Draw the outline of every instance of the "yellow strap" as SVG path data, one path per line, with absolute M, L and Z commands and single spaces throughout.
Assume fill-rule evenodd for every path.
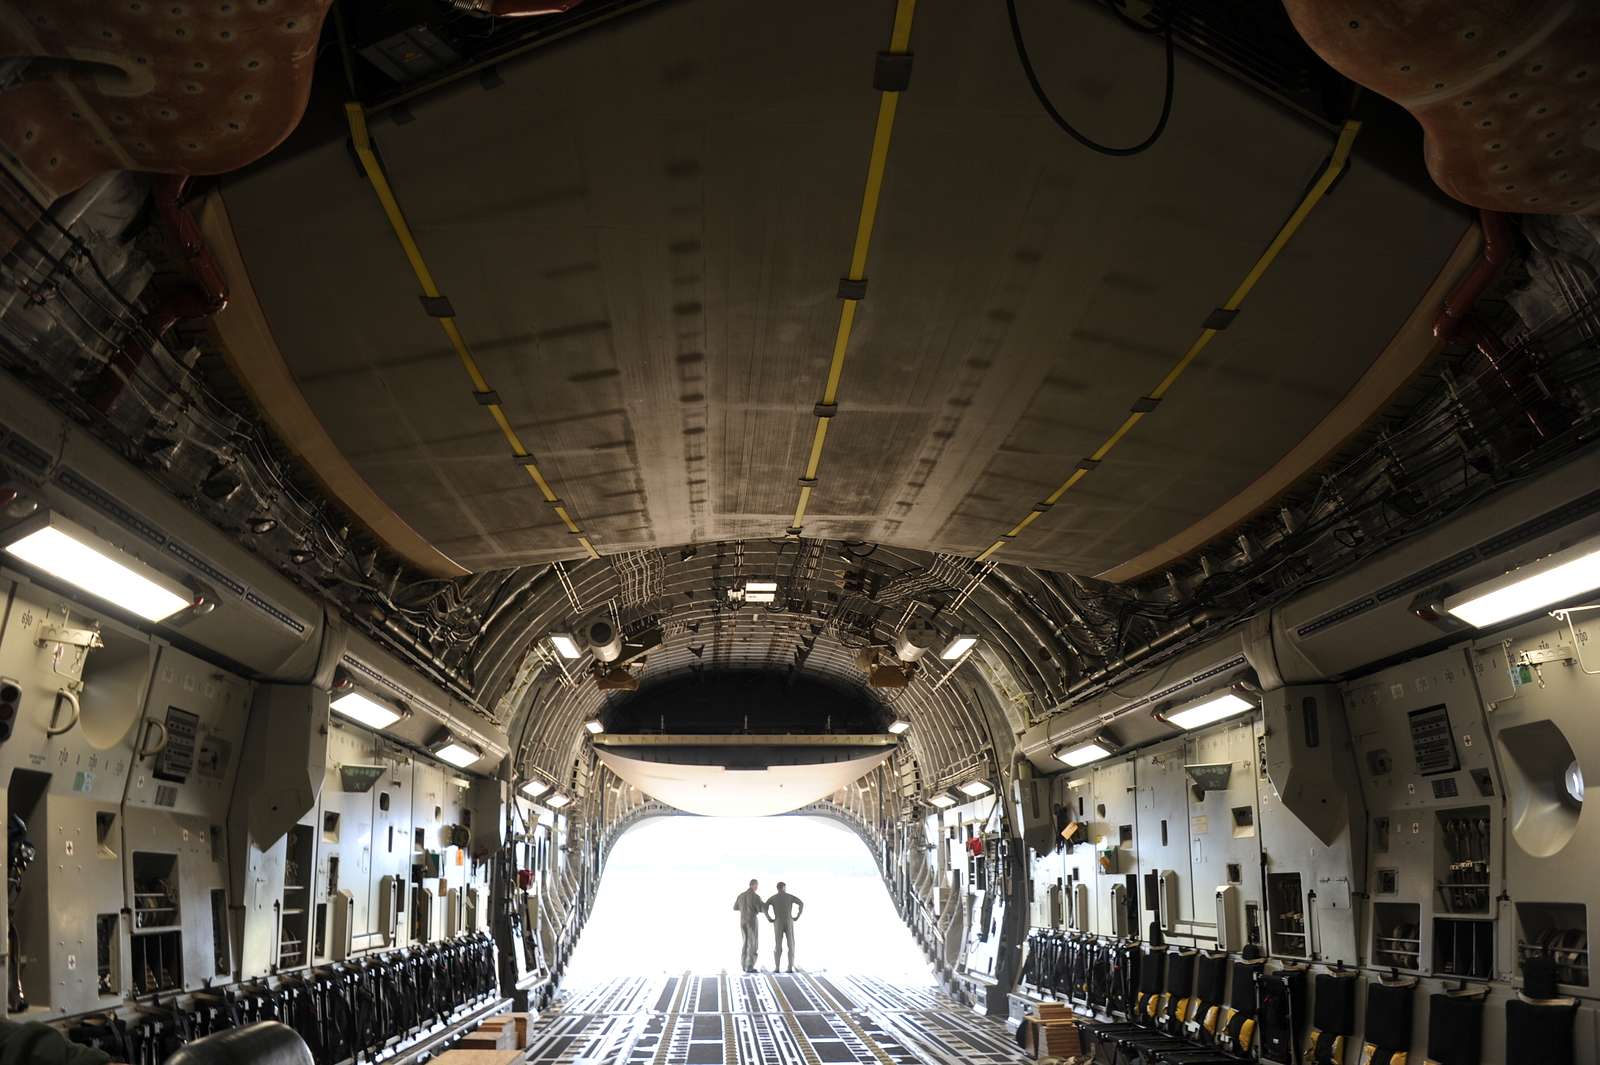
M 880 95 L 878 112 L 847 279 L 864 281 L 871 240 L 879 205 L 899 96 L 899 91 L 883 91 Z M 837 402 L 858 300 L 841 300 L 840 317 L 820 405 L 832 408 Z M 904 54 L 908 49 L 916 0 L 897 0 L 889 54 Z M 811 482 L 817 478 L 832 414 L 819 414 L 803 478 Z M 802 485 L 790 527 L 801 529 L 812 494 L 812 485 Z
M 1241 1025 L 1237 1043 L 1238 1049 L 1245 1052 L 1250 1049 L 1256 1025 L 1255 1018 L 1249 1018 Z
M 359 103 L 349 102 L 345 106 L 353 147 L 395 235 L 416 277 L 423 296 L 432 299 L 440 297 L 441 293 L 399 204 L 397 197 L 373 148 L 363 109 Z M 512 455 L 519 461 L 544 499 L 570 534 L 575 536 L 589 558 L 598 559 L 599 554 L 555 491 L 518 435 L 498 401 L 484 405 L 511 448 Z M 475 359 L 452 314 L 436 318 L 468 377 L 474 392 L 481 394 L 493 391 Z
M 1360 122 L 1346 121 L 1321 174 L 1221 308 L 1225 311 L 1236 311 L 1344 169 L 1354 140 L 1360 129 Z M 1217 334 L 1218 330 L 1206 327 L 1148 395 L 1149 399 L 1160 400 Z M 1144 411 L 1130 411 L 1114 432 L 1089 457 L 1090 462 L 1099 463 L 1144 416 Z M 1035 508 L 976 557 L 978 562 L 985 561 L 1035 521 L 1043 511 Z M 1087 474 L 1088 470 L 1077 468 L 1042 503 L 1052 507 Z

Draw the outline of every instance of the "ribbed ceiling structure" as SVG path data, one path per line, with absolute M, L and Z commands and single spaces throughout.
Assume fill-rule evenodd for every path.
M 1013 738 L 1034 713 L 1052 705 L 1064 694 L 1064 677 L 1055 664 L 1075 654 L 1066 632 L 1077 609 L 1072 592 L 1055 577 L 1021 569 L 981 568 L 963 559 L 824 541 L 778 542 L 760 541 L 701 546 L 697 551 L 641 552 L 591 562 L 522 569 L 501 574 L 487 631 L 472 669 L 478 695 L 507 722 L 516 747 L 518 772 L 566 785 L 580 759 L 584 721 L 600 715 L 608 700 L 642 700 L 669 678 L 735 671 L 782 676 L 803 673 L 878 702 L 886 713 L 913 724 L 904 741 L 926 786 L 971 769 L 987 758 L 1009 760 Z M 589 673 L 593 659 L 562 660 L 547 637 L 594 616 L 610 617 L 628 635 L 660 626 L 663 640 L 632 669 L 641 684 L 636 695 L 602 691 Z M 892 645 L 895 633 L 915 618 L 980 638 L 972 655 L 958 665 L 926 654 L 904 688 L 870 688 L 859 658 L 864 650 Z M 735 603 L 728 591 L 762 578 L 776 581 L 780 589 L 772 604 Z

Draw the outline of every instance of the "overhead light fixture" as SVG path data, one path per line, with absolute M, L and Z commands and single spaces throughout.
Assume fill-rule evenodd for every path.
M 747 594 L 752 592 L 759 593 L 770 592 L 775 593 L 778 589 L 778 585 L 776 581 L 764 580 L 750 580 L 745 582 L 744 589 Z
M 187 589 L 129 554 L 121 551 L 86 529 L 54 513 L 46 510 L 3 532 L 4 552 L 54 577 L 151 622 L 159 622 L 193 605 L 194 597 Z
M 1557 552 L 1491 580 L 1445 598 L 1442 604 L 1444 610 L 1470 625 L 1482 628 L 1600 589 L 1600 538 L 1593 538 Z
M 592 735 L 597 735 L 605 732 L 605 728 L 602 722 L 599 718 L 592 718 L 584 722 L 585 729 Z
M 955 805 L 957 801 L 954 797 L 947 793 L 938 793 L 931 796 L 928 801 L 931 805 L 941 810 L 947 809 Z
M 369 696 L 360 690 L 352 688 L 336 695 L 330 703 L 330 709 L 340 715 L 375 730 L 382 730 L 405 718 L 408 713 L 393 705 Z
M 525 795 L 531 799 L 537 798 L 550 790 L 550 785 L 537 779 L 526 781 L 519 790 Z
M 1224 691 L 1201 699 L 1179 709 L 1158 712 L 1157 718 L 1182 730 L 1192 730 L 1255 709 L 1256 703 L 1232 691 Z
M 555 792 L 547 797 L 544 801 L 545 805 L 553 809 L 559 809 L 565 807 L 571 803 L 571 797 L 561 792 Z
M 582 656 L 582 649 L 575 635 L 568 632 L 551 632 L 548 637 L 551 644 L 562 657 L 568 660 L 574 660 Z
M 973 779 L 958 785 L 958 790 L 966 796 L 974 798 L 989 794 L 992 790 L 991 785 L 986 781 L 978 779 Z
M 1068 766 L 1079 767 L 1107 758 L 1115 752 L 1118 746 L 1103 735 L 1083 742 L 1064 746 L 1055 750 L 1054 757 Z
M 458 768 L 464 768 L 478 761 L 482 756 L 482 752 L 475 747 L 452 738 L 448 738 L 432 748 L 431 753 L 442 760 Z
M 888 732 L 894 735 L 901 735 L 908 731 L 911 727 L 911 723 L 903 719 L 895 719 L 888 727 Z
M 979 638 L 971 635 L 957 635 L 950 640 L 940 652 L 940 658 L 946 661 L 951 661 L 959 658 L 973 648 Z
M 744 601 L 750 603 L 770 603 L 775 602 L 776 596 L 776 592 L 746 592 L 744 595 Z

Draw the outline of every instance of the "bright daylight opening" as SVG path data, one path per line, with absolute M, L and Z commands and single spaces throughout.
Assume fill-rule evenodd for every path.
M 805 905 L 795 929 L 797 967 L 874 976 L 906 983 L 934 983 L 931 967 L 897 912 L 868 848 L 849 828 L 823 817 L 716 818 L 669 816 L 646 820 L 620 837 L 607 861 L 594 906 L 562 983 L 575 990 L 615 976 L 740 970 L 740 932 L 734 901 L 753 878 L 763 899 L 775 895 L 780 879 Z M 761 920 L 758 968 L 769 971 L 773 963 L 773 925 Z

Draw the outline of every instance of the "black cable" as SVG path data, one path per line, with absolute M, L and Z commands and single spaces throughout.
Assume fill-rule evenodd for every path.
M 1154 145 L 1164 133 L 1172 111 L 1175 85 L 1175 52 L 1173 34 L 1173 15 L 1170 9 L 1160 31 L 1165 40 L 1165 86 L 1161 111 L 1153 129 L 1145 139 L 1129 147 L 1119 147 L 1102 144 L 1088 137 L 1072 125 L 1054 105 L 1042 85 L 1028 55 L 1016 7 L 1016 0 L 1007 0 L 1007 11 L 1013 39 L 1020 64 L 1038 101 L 1057 126 L 1081 145 L 1100 154 L 1115 157 L 1125 157 L 1140 154 Z M 1133 21 L 1117 7 L 1116 0 L 1108 0 L 1108 6 L 1125 21 Z

